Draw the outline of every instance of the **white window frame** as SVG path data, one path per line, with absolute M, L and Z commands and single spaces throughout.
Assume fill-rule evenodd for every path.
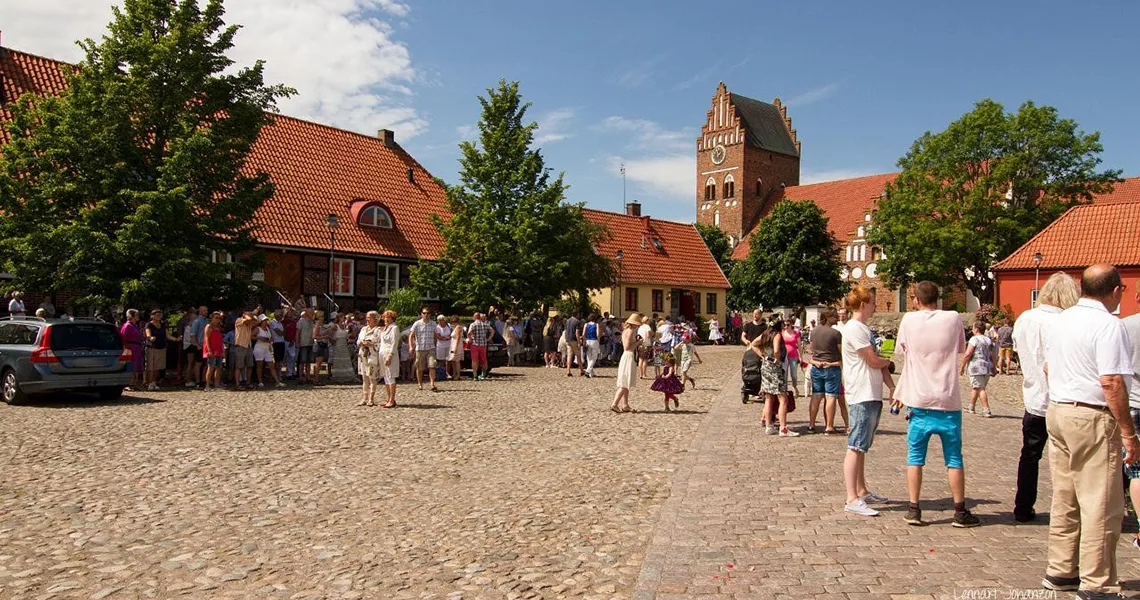
M 378 285 L 377 292 L 379 297 L 383 298 L 387 298 L 391 292 L 400 289 L 400 263 L 394 263 L 378 262 L 377 267 L 377 281 Z M 395 288 L 389 286 L 389 268 L 395 268 Z M 384 292 L 380 294 L 380 287 L 381 283 L 384 287 Z
M 216 263 L 229 264 L 234 262 L 232 255 L 228 252 L 221 253 L 224 257 L 220 255 L 217 250 L 210 250 L 210 263 Z M 232 279 L 232 273 L 226 271 L 225 275 L 225 279 Z
M 350 258 L 335 257 L 332 264 L 331 275 L 333 278 L 333 296 L 351 297 L 355 295 L 355 260 Z M 338 284 L 337 277 L 341 270 L 337 267 L 338 263 L 341 264 L 347 263 L 349 266 L 348 291 L 342 292 Z
M 382 207 L 374 204 L 366 207 L 361 211 L 360 215 L 359 224 L 363 226 L 390 229 L 394 228 L 394 222 L 391 213 Z M 382 214 L 387 219 L 387 225 L 378 223 L 377 216 Z M 371 220 L 366 218 L 369 214 L 373 215 Z

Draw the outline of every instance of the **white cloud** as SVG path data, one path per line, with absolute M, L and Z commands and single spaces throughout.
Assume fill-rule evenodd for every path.
M 687 128 L 676 130 L 669 130 L 655 122 L 643 119 L 634 119 L 612 115 L 596 125 L 592 126 L 591 130 L 600 133 L 611 133 L 616 132 L 628 134 L 633 134 L 627 146 L 632 149 L 654 152 L 677 152 L 691 149 L 695 154 L 695 142 L 697 134 L 695 129 Z
M 394 129 L 401 142 L 426 130 L 429 121 L 413 107 L 410 85 L 419 81 L 406 44 L 392 38 L 392 25 L 379 17 L 380 13 L 399 18 L 409 15 L 409 4 L 395 0 L 310 0 L 306 2 L 281 2 L 277 0 L 228 0 L 226 21 L 243 25 L 231 54 L 238 66 L 249 66 L 257 59 L 266 59 L 265 75 L 267 83 L 284 83 L 297 89 L 298 95 L 280 102 L 282 113 L 370 134 L 381 128 Z M 100 39 L 111 16 L 107 3 L 69 0 L 39 0 L 35 2 L 4 2 L 0 8 L 0 22 L 14 24 L 4 31 L 3 45 L 67 61 L 77 61 L 83 55 L 73 41 L 84 38 Z
M 644 202 L 659 200 L 661 195 L 672 201 L 683 200 L 690 204 L 695 198 L 696 190 L 695 184 L 696 161 L 695 154 L 669 154 L 657 156 L 624 158 L 617 156 L 606 157 L 605 163 L 608 171 L 620 178 L 620 165 L 625 164 L 627 181 L 635 184 L 635 190 L 652 193 L 655 198 L 640 198 Z
M 816 171 L 808 169 L 803 170 L 801 176 L 801 184 L 805 185 L 815 183 L 834 181 L 856 178 L 889 172 L 879 169 L 841 168 Z
M 842 87 L 842 82 L 833 82 L 793 97 L 784 103 L 790 107 L 796 107 L 808 105 L 825 99 L 835 94 Z
M 665 55 L 659 55 L 635 65 L 629 66 L 622 70 L 615 73 L 611 76 L 611 83 L 618 87 L 626 89 L 638 89 L 652 84 L 655 80 L 655 73 L 657 65 L 663 61 L 666 57 Z
M 460 141 L 466 141 L 475 139 L 478 134 L 478 128 L 474 125 L 463 125 L 456 127 L 456 132 L 460 139 Z
M 538 126 L 534 139 L 535 144 L 549 144 L 564 140 L 575 135 L 569 128 L 571 122 L 576 114 L 576 110 L 569 108 L 561 108 L 546 113 L 537 119 Z

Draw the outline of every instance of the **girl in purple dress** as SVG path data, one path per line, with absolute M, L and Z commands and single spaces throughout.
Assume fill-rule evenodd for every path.
M 677 395 L 681 394 L 684 390 L 684 386 L 676 373 L 676 367 L 674 354 L 666 352 L 661 355 L 664 364 L 661 374 L 657 376 L 650 388 L 652 390 L 662 392 L 665 396 L 665 408 L 666 412 L 671 412 L 669 402 L 672 400 L 674 408 L 679 408 L 679 402 Z
M 131 351 L 132 379 L 131 388 L 137 390 L 140 386 L 139 378 L 143 371 L 143 335 L 137 324 L 139 320 L 139 312 L 135 309 L 128 309 L 126 313 L 127 319 L 120 329 L 122 340 L 125 348 Z

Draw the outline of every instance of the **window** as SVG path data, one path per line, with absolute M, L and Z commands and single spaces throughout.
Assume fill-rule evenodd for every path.
M 388 263 L 379 263 L 377 269 L 377 277 L 378 295 L 381 297 L 387 297 L 389 293 L 400 288 L 400 281 L 399 276 L 400 272 L 400 268 L 398 264 Z
M 639 292 L 638 288 L 626 288 L 625 293 L 625 304 L 624 309 L 631 312 L 639 310 L 638 301 Z
M 757 179 L 756 184 L 756 194 L 758 197 L 763 195 L 763 184 L 762 179 Z
M 725 176 L 723 187 L 723 198 L 734 198 L 734 177 L 730 174 Z
M 706 313 L 714 315 L 717 314 L 718 307 L 717 306 L 717 293 L 706 293 Z
M 376 205 L 366 207 L 360 214 L 359 224 L 363 226 L 386 228 L 392 228 L 393 224 L 391 216 L 384 208 Z
M 333 291 L 334 295 L 345 296 L 350 296 L 354 294 L 354 259 L 334 258 L 332 271 L 333 279 Z
M 652 312 L 664 312 L 664 290 L 652 290 Z
M 706 181 L 705 188 L 705 200 L 714 200 L 716 197 L 716 184 L 714 179 L 711 177 Z
M 714 226 L 719 226 L 720 224 L 720 217 L 719 210 L 717 210 L 714 214 Z
M 1039 290 L 1034 288 L 1031 292 L 1031 308 L 1036 308 L 1038 302 Z
M 226 264 L 233 263 L 233 258 L 231 254 L 227 252 L 220 252 L 216 250 L 210 250 L 210 263 L 221 263 Z M 225 274 L 225 279 L 232 279 L 232 274 L 228 269 Z

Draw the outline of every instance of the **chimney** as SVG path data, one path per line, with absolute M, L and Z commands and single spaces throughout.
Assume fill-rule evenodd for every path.
M 641 216 L 640 218 L 643 224 L 645 231 L 650 231 L 651 227 L 650 226 L 650 217 L 648 216 Z
M 382 140 L 383 145 L 390 148 L 396 147 L 397 145 L 394 139 L 394 131 L 387 129 L 379 129 L 377 133 L 377 137 Z
M 630 202 L 625 205 L 626 211 L 626 215 L 628 216 L 641 217 L 641 204 L 637 202 Z

